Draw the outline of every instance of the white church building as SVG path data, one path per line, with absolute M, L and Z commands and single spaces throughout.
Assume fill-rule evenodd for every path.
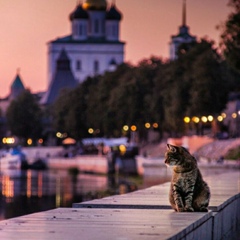
M 50 85 L 55 73 L 57 66 L 57 61 L 62 51 L 64 50 L 69 58 L 73 75 L 77 82 L 82 82 L 89 76 L 93 76 L 104 73 L 106 71 L 111 71 L 115 70 L 116 66 L 124 62 L 124 47 L 125 43 L 119 40 L 120 22 L 123 16 L 116 7 L 116 5 L 113 1 L 109 6 L 106 0 L 86 0 L 82 3 L 79 3 L 69 17 L 71 24 L 71 34 L 67 36 L 61 37 L 49 42 L 48 43 L 48 84 Z

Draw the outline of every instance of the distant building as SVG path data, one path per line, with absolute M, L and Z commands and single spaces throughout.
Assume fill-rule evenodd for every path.
M 43 105 L 50 105 L 55 102 L 55 101 L 60 94 L 63 89 L 72 89 L 76 87 L 78 83 L 75 79 L 71 70 L 71 67 L 70 60 L 65 50 L 63 49 L 60 54 L 59 58 L 57 59 L 57 63 L 54 75 L 52 80 L 47 91 L 43 97 L 40 102 Z
M 125 43 L 119 40 L 120 22 L 122 18 L 122 15 L 116 7 L 115 3 L 112 3 L 109 7 L 106 0 L 87 0 L 83 3 L 79 3 L 69 17 L 71 22 L 71 34 L 67 36 L 58 38 L 48 43 L 48 77 L 49 87 L 54 76 L 58 59 L 62 50 L 64 49 L 71 62 L 71 66 L 70 67 L 74 77 L 78 82 L 82 82 L 89 76 L 93 76 L 98 74 L 102 74 L 106 71 L 111 71 L 115 69 L 117 65 L 123 63 L 124 59 L 124 47 Z
M 9 99 L 12 100 L 16 99 L 24 90 L 25 92 L 25 88 L 18 72 L 11 86 L 10 91 Z
M 179 32 L 177 35 L 173 35 L 171 38 L 170 47 L 170 60 L 175 60 L 177 57 L 177 52 L 180 45 L 184 43 L 187 44 L 192 44 L 190 43 L 196 42 L 196 37 L 189 34 L 189 28 L 186 24 L 186 0 L 183 0 L 183 5 L 182 20 L 182 24 L 179 28 Z
M 26 90 L 26 88 L 25 88 L 21 78 L 19 72 L 17 72 L 16 76 L 13 81 L 10 87 L 10 92 L 8 96 L 2 99 L 0 99 L 0 108 L 2 112 L 3 115 L 5 115 L 6 111 L 12 100 L 15 100 L 20 94 Z

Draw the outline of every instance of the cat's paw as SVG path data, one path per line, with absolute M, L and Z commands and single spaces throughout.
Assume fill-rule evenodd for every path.
M 186 207 L 185 206 L 184 211 L 189 212 L 194 212 L 194 209 L 191 207 Z
M 184 212 L 185 211 L 184 208 L 177 208 L 177 212 Z
M 201 207 L 200 210 L 200 212 L 208 212 L 208 208 L 204 207 Z

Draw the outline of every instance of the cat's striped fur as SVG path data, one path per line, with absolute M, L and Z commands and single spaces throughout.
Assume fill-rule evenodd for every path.
M 169 196 L 169 200 L 172 207 L 175 211 L 182 212 L 186 211 L 194 212 L 192 211 L 201 212 L 207 212 L 210 198 L 210 190 L 206 182 L 204 182 L 201 174 L 198 168 L 196 159 L 183 147 L 179 147 L 167 144 L 167 151 L 165 154 L 165 165 L 173 167 L 173 172 L 170 189 Z

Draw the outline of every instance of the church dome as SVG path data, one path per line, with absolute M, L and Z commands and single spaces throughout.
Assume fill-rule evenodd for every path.
M 77 6 L 75 10 L 71 13 L 69 17 L 72 22 L 74 19 L 88 19 L 88 13 L 83 9 L 81 4 Z
M 122 15 L 118 9 L 117 11 L 117 7 L 116 9 L 115 4 L 112 4 L 112 5 L 109 10 L 108 10 L 106 15 L 106 19 L 111 20 L 118 20 L 120 21 L 122 17 Z
M 86 10 L 106 10 L 107 6 L 107 4 L 106 0 L 86 0 L 84 4 L 83 2 L 83 8 Z

